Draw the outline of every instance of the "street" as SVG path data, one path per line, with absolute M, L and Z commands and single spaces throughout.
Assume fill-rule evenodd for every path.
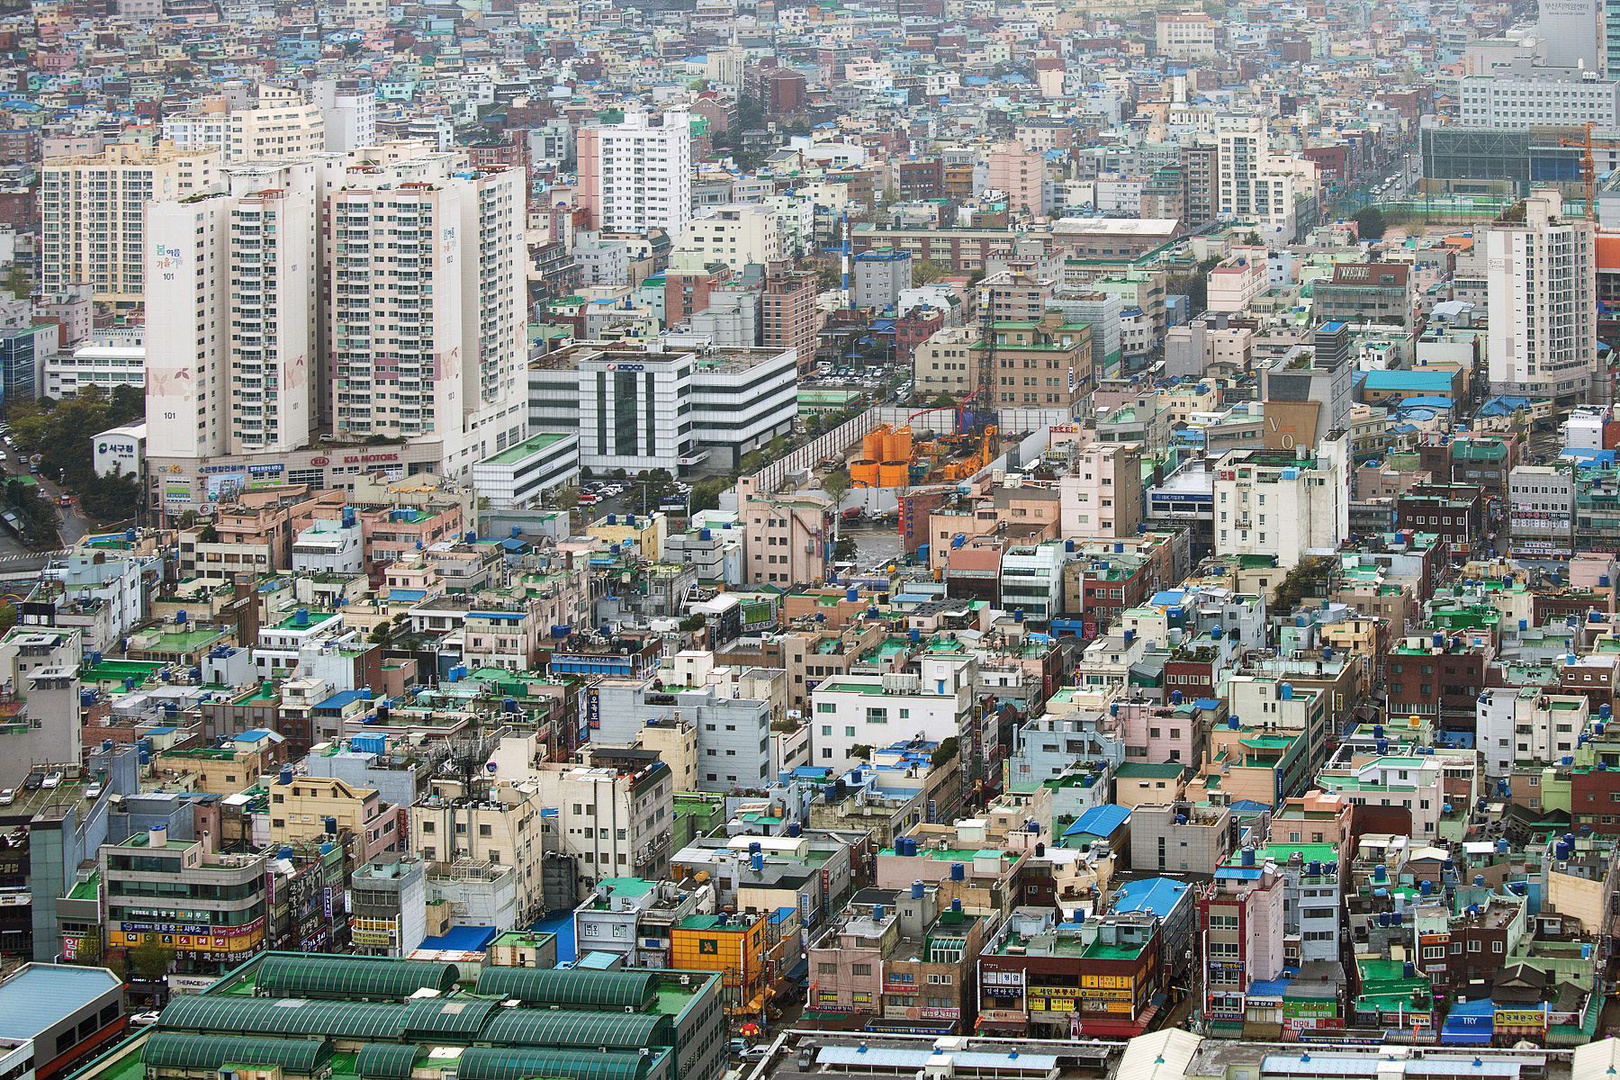
M 42 495 L 57 506 L 59 534 L 64 548 L 71 548 L 90 531 L 90 525 L 78 512 L 76 504 L 65 507 L 58 505 L 63 491 L 53 478 L 47 478 L 43 472 L 34 476 Z M 24 456 L 0 443 L 0 462 L 11 476 L 28 476 L 28 462 Z M 5 567 L 5 556 L 38 555 L 8 532 L 0 532 L 0 570 Z

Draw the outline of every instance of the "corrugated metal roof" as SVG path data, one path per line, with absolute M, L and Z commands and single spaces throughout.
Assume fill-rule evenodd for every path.
M 552 969 L 485 967 L 480 974 L 476 990 L 481 994 L 515 999 L 532 1004 L 618 1009 L 629 1008 L 644 1010 L 650 1006 L 656 994 L 656 977 L 647 973 L 615 972 L 587 972 Z
M 459 972 L 454 964 L 396 959 L 326 956 L 270 955 L 261 962 L 256 972 L 255 988 L 272 996 L 284 997 L 404 999 L 424 986 L 448 992 L 454 988 Z
M 403 1036 L 405 1005 L 393 1003 L 344 1002 L 201 995 L 187 995 L 174 999 L 159 1017 L 159 1027 L 204 1032 L 286 1035 L 319 1035 L 337 1038 L 374 1039 L 397 1039 Z
M 230 1037 L 159 1031 L 150 1036 L 142 1052 L 142 1062 L 149 1067 L 217 1070 L 228 1064 L 250 1066 L 278 1066 L 288 1073 L 313 1074 L 332 1056 L 331 1044 L 325 1039 L 285 1039 L 258 1037 Z
M 411 1075 L 413 1063 L 421 1050 L 415 1044 L 391 1044 L 373 1043 L 362 1047 L 357 1056 L 355 1073 L 364 1080 L 405 1080 Z
M 665 1014 L 552 1009 L 506 1008 L 500 1010 L 483 1031 L 482 1040 L 501 1045 L 579 1047 L 635 1048 L 672 1045 L 671 1019 Z
M 457 1064 L 458 1080 L 534 1080 L 541 1077 L 563 1080 L 644 1080 L 653 1058 L 637 1053 L 611 1051 L 586 1055 L 568 1050 L 550 1050 L 535 1048 L 503 1049 L 475 1047 L 463 1052 Z
M 470 1039 L 479 1033 L 490 1016 L 499 1006 L 498 1002 L 471 998 L 454 998 L 446 999 L 430 998 L 411 1001 L 404 1006 L 402 1030 L 405 1035 L 450 1035 Z

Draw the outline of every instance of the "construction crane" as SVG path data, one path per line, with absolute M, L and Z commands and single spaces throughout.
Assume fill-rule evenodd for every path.
M 985 346 L 984 355 L 980 357 L 977 384 L 969 399 L 977 398 L 976 407 L 971 414 L 970 432 L 978 435 L 995 424 L 995 409 L 998 372 L 994 309 L 989 290 L 984 288 L 980 298 L 983 308 L 981 319 L 983 338 Z
M 1594 151 L 1595 147 L 1615 148 L 1620 147 L 1620 139 L 1607 138 L 1594 140 L 1593 132 L 1596 125 L 1590 121 L 1583 124 L 1583 134 L 1581 138 L 1560 137 L 1558 146 L 1580 148 L 1582 152 L 1580 159 L 1585 201 L 1585 217 L 1590 221 L 1596 221 L 1596 165 Z

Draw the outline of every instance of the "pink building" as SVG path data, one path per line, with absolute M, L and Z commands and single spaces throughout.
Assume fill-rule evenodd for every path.
M 1044 192 L 1045 180 L 1044 155 L 1037 151 L 1026 149 L 1012 141 L 997 146 L 988 156 L 988 184 L 991 189 L 1007 193 L 1009 212 L 1041 216 L 1046 212 Z
M 1118 717 L 1122 723 L 1126 760 L 1154 763 L 1172 762 L 1195 767 L 1202 759 L 1204 729 L 1224 708 L 1219 701 L 1214 708 L 1201 709 L 1196 701 L 1184 701 L 1172 704 L 1148 701 L 1126 701 L 1120 703 Z
M 1346 795 L 1312 790 L 1299 797 L 1286 799 L 1273 818 L 1269 836 L 1273 843 L 1292 844 L 1332 843 L 1345 850 L 1350 834 L 1352 805 Z
M 1240 1031 L 1245 1018 L 1248 988 L 1255 982 L 1276 979 L 1283 969 L 1284 957 L 1286 879 L 1273 863 L 1257 867 L 1254 850 L 1244 849 L 1238 866 L 1221 868 L 1199 896 L 1199 925 L 1206 968 L 1204 1013 L 1217 1032 Z

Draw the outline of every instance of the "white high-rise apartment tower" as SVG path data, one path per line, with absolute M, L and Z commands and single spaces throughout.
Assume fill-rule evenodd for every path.
M 314 434 L 315 376 L 314 298 L 317 269 L 312 242 L 313 203 L 308 191 L 269 189 L 238 195 L 221 192 L 188 200 L 153 203 L 149 214 L 154 240 L 147 271 L 148 452 L 161 456 L 207 457 L 227 454 L 286 453 L 306 445 Z
M 640 233 L 662 228 L 673 242 L 680 243 L 692 218 L 690 114 L 679 109 L 663 113 L 656 125 L 645 113 L 629 113 L 620 124 L 585 127 L 577 135 L 580 204 L 591 216 L 593 226 L 603 231 Z
M 351 167 L 341 188 L 328 192 L 327 270 L 331 290 L 327 312 L 335 434 L 341 438 L 437 439 L 443 443 L 442 470 L 459 476 L 474 462 L 523 439 L 526 425 L 526 389 L 518 381 L 526 359 L 524 175 L 521 169 L 454 171 L 452 155 L 435 155 L 386 167 Z
M 305 446 L 329 424 L 339 440 L 393 439 L 438 445 L 441 473 L 460 476 L 472 463 L 520 441 L 526 433 L 527 394 L 519 379 L 526 355 L 522 170 L 466 170 L 462 157 L 397 146 L 387 165 L 356 164 L 356 160 L 389 157 L 375 147 L 351 155 L 321 154 L 300 162 L 229 169 L 230 193 L 152 206 L 155 244 L 149 256 L 148 371 L 149 454 L 159 457 L 277 454 Z
M 1486 230 L 1489 378 L 1493 392 L 1573 402 L 1588 397 L 1595 369 L 1597 326 L 1594 228 L 1589 221 L 1563 217 L 1561 196 L 1553 190 L 1537 190 L 1523 204 L 1523 220 L 1499 220 Z
M 143 298 L 149 235 L 146 217 L 151 201 L 178 199 L 216 185 L 223 157 L 217 148 L 184 152 L 165 142 L 151 149 L 119 144 L 96 156 L 50 159 L 41 167 L 41 272 L 43 292 L 59 293 L 75 285 L 90 285 L 95 300 L 124 305 L 139 303 Z

